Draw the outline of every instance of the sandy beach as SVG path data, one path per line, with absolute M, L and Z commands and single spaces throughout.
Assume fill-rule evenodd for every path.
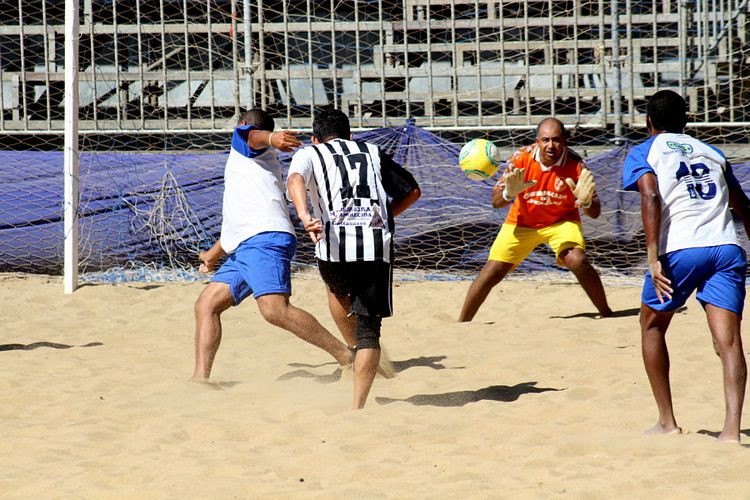
M 341 371 L 327 354 L 264 322 L 252 300 L 224 314 L 224 339 L 216 360 L 212 386 L 188 382 L 193 370 L 193 303 L 204 284 L 86 284 L 70 297 L 63 294 L 61 278 L 0 274 L 0 318 L 4 327 L 0 344 L 0 496 L 8 498 L 578 498 L 750 498 L 749 449 L 715 442 L 724 414 L 720 360 L 714 355 L 703 311 L 692 298 L 674 320 L 669 335 L 676 416 L 685 436 L 644 436 L 643 431 L 655 424 L 656 412 L 641 360 L 638 321 L 640 286 L 607 286 L 609 300 L 619 317 L 594 320 L 593 307 L 575 283 L 507 280 L 492 293 L 472 324 L 455 323 L 469 281 L 400 282 L 394 290 L 395 317 L 385 321 L 383 342 L 398 373 L 396 379 L 377 378 L 365 410 L 350 412 L 351 373 Z M 322 282 L 295 278 L 293 302 L 314 313 L 325 326 L 335 331 L 326 307 Z M 750 444 L 750 421 L 743 422 L 743 444 Z

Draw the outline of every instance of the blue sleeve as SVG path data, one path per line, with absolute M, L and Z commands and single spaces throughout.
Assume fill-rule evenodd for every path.
M 253 158 L 265 152 L 267 148 L 257 150 L 250 147 L 247 142 L 248 140 L 249 132 L 254 129 L 261 130 L 257 127 L 250 125 L 240 125 L 235 130 L 232 139 L 231 148 L 248 158 Z
M 722 151 L 716 147 L 710 144 L 704 143 L 702 144 L 704 144 L 719 154 L 720 156 L 726 160 L 726 157 Z
M 725 161 L 724 176 L 726 181 L 729 186 L 733 186 L 742 190 L 741 184 L 735 176 L 731 165 L 722 151 L 716 147 L 710 144 L 703 143 L 714 151 L 722 157 Z
M 647 173 L 655 173 L 652 167 L 647 160 L 648 152 L 653 141 L 649 139 L 646 143 L 633 147 L 628 154 L 623 165 L 622 176 L 622 185 L 624 190 L 631 191 L 638 191 L 638 187 L 637 182 L 640 177 Z

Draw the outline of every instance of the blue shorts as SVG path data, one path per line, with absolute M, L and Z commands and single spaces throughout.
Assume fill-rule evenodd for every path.
M 291 295 L 291 260 L 296 250 L 296 239 L 294 235 L 284 232 L 264 232 L 253 236 L 242 242 L 214 275 L 211 281 L 229 284 L 235 305 L 241 303 L 246 297 L 252 293 L 256 299 L 261 296 L 271 294 L 282 294 Z
M 659 303 L 651 278 L 651 274 L 647 272 L 642 293 L 642 303 L 653 309 L 661 311 L 672 311 L 684 305 L 689 296 L 697 289 L 696 299 L 704 306 L 708 304 L 734 312 L 742 316 L 745 297 L 745 288 L 746 258 L 744 250 L 737 245 L 727 244 L 716 246 L 684 249 L 674 251 L 659 257 L 666 277 L 670 280 L 673 291 L 671 300 L 666 300 L 663 304 Z

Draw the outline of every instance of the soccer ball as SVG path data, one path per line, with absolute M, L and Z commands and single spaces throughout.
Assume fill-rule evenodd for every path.
M 463 146 L 459 154 L 459 166 L 468 178 L 474 180 L 483 180 L 493 176 L 496 172 L 500 161 L 499 153 L 495 145 L 491 142 L 485 139 L 474 139 Z

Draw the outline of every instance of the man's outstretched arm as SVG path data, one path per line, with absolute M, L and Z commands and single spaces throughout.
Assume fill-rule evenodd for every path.
M 257 129 L 251 129 L 248 134 L 247 144 L 254 150 L 259 150 L 268 147 L 272 147 L 281 151 L 290 152 L 294 148 L 300 147 L 301 143 L 296 136 L 298 132 L 283 130 L 273 132 Z

